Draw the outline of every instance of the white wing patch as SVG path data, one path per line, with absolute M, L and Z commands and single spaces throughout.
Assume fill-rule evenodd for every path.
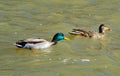
M 24 40 L 29 43 L 37 43 L 46 42 L 48 40 L 43 39 L 35 38 L 37 39 L 33 38 L 29 38 L 29 39 Z

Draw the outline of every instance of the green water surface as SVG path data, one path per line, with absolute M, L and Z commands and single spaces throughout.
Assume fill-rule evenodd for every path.
M 120 0 L 0 0 L 0 76 L 120 76 Z M 62 32 L 68 37 L 72 39 L 68 41 L 61 41 L 56 45 L 46 49 L 42 50 L 35 50 L 35 53 L 33 53 L 29 50 L 23 49 L 18 49 L 13 45 L 16 41 L 27 38 L 32 37 L 37 38 L 35 37 L 44 38 L 50 42 L 53 36 L 53 35 L 58 32 Z M 79 37 L 79 36 L 75 37 L 68 34 L 73 28 L 80 28 L 99 31 L 98 30 L 98 26 L 103 23 L 106 24 L 114 31 L 110 32 L 107 32 L 105 38 L 103 39 L 92 39 Z

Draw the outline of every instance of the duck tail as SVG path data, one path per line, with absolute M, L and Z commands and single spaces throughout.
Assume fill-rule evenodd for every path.
M 22 40 L 19 41 L 14 44 L 14 45 L 18 47 L 18 48 L 22 48 L 28 43 Z

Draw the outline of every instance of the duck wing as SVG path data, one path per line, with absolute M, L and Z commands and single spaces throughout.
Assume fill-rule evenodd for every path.
M 31 38 L 24 40 L 25 42 L 30 43 L 39 43 L 46 42 L 48 40 L 37 38 Z
M 31 44 L 29 45 L 34 44 L 46 42 L 49 42 L 47 40 L 38 38 L 31 38 L 24 40 L 20 40 L 15 43 L 14 45 L 20 48 L 22 48 L 27 44 Z
M 89 37 L 93 37 L 98 33 L 95 31 L 88 31 L 88 35 Z
M 89 32 L 82 29 L 73 29 L 72 32 L 68 32 L 71 34 L 76 35 L 80 35 L 86 37 L 90 36 L 89 35 Z
M 93 37 L 94 35 L 99 34 L 95 31 L 88 31 L 81 29 L 73 29 L 72 32 L 69 32 L 70 34 L 83 36 L 86 37 Z

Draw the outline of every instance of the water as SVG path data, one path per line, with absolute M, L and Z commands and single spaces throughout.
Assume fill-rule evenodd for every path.
M 55 76 L 120 76 L 120 71 L 119 73 L 120 67 L 120 46 L 120 42 L 119 40 L 120 36 L 119 32 L 120 24 L 119 20 L 120 16 L 120 1 L 118 0 L 77 0 L 75 1 L 71 0 L 67 1 L 63 0 L 32 0 L 34 1 L 26 0 L 1 0 L 0 3 L 0 58 L 0 76 Z M 71 40 L 67 41 L 60 41 L 58 44 L 47 49 L 41 50 L 35 50 L 35 53 L 33 53 L 29 50 L 23 49 L 18 49 L 14 46 L 13 45 L 17 40 L 24 39 L 31 37 L 37 37 L 44 38 L 50 41 L 55 33 L 57 33 L 58 32 L 63 32 L 66 36 L 71 38 Z M 107 32 L 106 37 L 103 39 L 95 39 L 97 40 L 92 39 L 77 37 L 73 37 L 68 34 L 68 32 L 72 30 L 74 28 L 82 28 L 86 29 L 95 30 L 97 31 L 98 26 L 103 23 L 106 24 L 110 25 L 109 26 L 113 31 L 111 32 Z

